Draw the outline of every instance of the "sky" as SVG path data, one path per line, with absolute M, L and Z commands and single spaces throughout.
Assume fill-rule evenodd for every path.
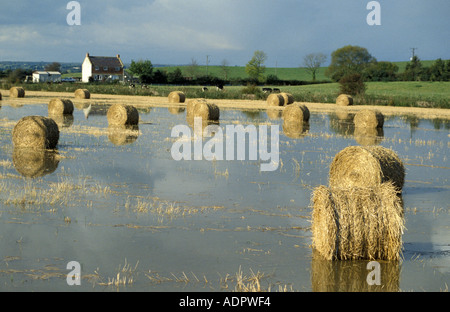
M 200 65 L 205 65 L 208 58 L 210 65 L 220 65 L 224 59 L 230 65 L 244 66 L 252 57 L 255 50 L 262 50 L 267 54 L 266 67 L 302 67 L 304 56 L 311 53 L 324 53 L 329 63 L 333 51 L 347 45 L 364 46 L 378 61 L 408 61 L 412 54 L 411 48 L 415 48 L 415 53 L 421 60 L 450 59 L 450 0 L 380 0 L 380 25 L 371 26 L 367 22 L 367 16 L 374 10 L 366 8 L 370 0 L 149 0 L 79 0 L 80 25 L 68 25 L 67 16 L 76 13 L 72 7 L 67 8 L 68 0 L 0 0 L 0 61 L 82 62 L 86 54 L 97 56 L 114 56 L 119 54 L 126 64 L 134 60 L 149 60 L 154 64 L 189 64 L 194 60 Z

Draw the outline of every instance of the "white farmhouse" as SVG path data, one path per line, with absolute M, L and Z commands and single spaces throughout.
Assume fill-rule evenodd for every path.
M 56 71 L 34 71 L 32 74 L 32 81 L 33 83 L 52 82 L 60 82 L 61 80 L 61 73 Z
M 91 56 L 87 53 L 82 65 L 82 82 L 95 81 L 122 80 L 123 80 L 124 66 L 120 58 L 120 54 L 115 57 Z

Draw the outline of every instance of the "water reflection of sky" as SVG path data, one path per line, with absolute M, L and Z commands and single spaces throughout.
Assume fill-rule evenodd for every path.
M 223 265 L 231 269 L 237 256 L 232 241 L 258 241 L 266 249 L 274 248 L 283 238 L 268 236 L 259 230 L 247 234 L 231 232 L 237 228 L 281 228 L 291 227 L 308 228 L 310 211 L 309 207 L 312 188 L 327 183 L 329 165 L 337 152 L 350 145 L 357 145 L 351 124 L 344 116 L 312 113 L 308 132 L 294 139 L 283 134 L 282 119 L 270 119 L 264 111 L 248 111 L 222 110 L 220 126 L 224 132 L 226 125 L 271 124 L 280 126 L 280 164 L 277 170 L 270 172 L 260 172 L 260 161 L 174 161 L 169 151 L 176 138 L 170 138 L 172 126 L 186 124 L 185 113 L 173 114 L 166 108 L 154 108 L 140 112 L 141 122 L 137 139 L 131 143 L 119 146 L 112 143 L 105 132 L 93 136 L 87 131 L 81 133 L 70 130 L 88 127 L 107 129 L 105 110 L 96 108 L 87 120 L 81 110 L 75 109 L 72 127 L 61 128 L 58 151 L 63 156 L 54 172 L 33 182 L 28 182 L 15 178 L 7 182 L 20 187 L 23 183 L 33 183 L 45 189 L 44 183 L 72 180 L 85 186 L 111 189 L 111 195 L 89 194 L 80 203 L 91 201 L 91 205 L 77 207 L 77 202 L 59 210 L 86 224 L 133 224 L 143 226 L 160 225 L 160 216 L 140 215 L 124 210 L 124 205 L 153 197 L 182 207 L 205 208 L 204 212 L 175 220 L 170 223 L 175 229 L 163 235 L 151 235 L 146 232 L 130 232 L 122 228 L 70 227 L 59 231 L 58 242 L 54 245 L 42 226 L 55 223 L 54 217 L 43 218 L 41 226 L 35 226 L 23 233 L 9 224 L 0 234 L 16 238 L 26 235 L 30 244 L 39 244 L 41 251 L 56 255 L 62 253 L 88 257 L 99 266 L 110 267 L 116 250 L 123 250 L 139 259 L 157 250 L 156 263 L 170 263 L 174 271 L 180 264 L 177 251 L 184 251 L 186 263 L 193 263 L 203 256 L 212 255 L 223 258 Z M 382 136 L 377 139 L 378 144 L 393 149 L 404 161 L 407 172 L 404 193 L 407 227 L 404 237 L 406 256 L 420 255 L 435 258 L 448 278 L 450 264 L 448 260 L 449 214 L 450 191 L 448 177 L 449 121 L 426 120 L 408 116 L 386 117 Z M 0 110 L 0 121 L 16 121 L 26 115 L 46 115 L 46 105 L 29 105 L 18 108 L 3 106 Z M 1 141 L 0 160 L 12 160 L 11 126 L 0 128 Z M 272 262 L 260 265 L 275 269 L 278 256 L 283 262 L 287 251 L 282 250 L 270 256 Z M 212 243 L 197 231 L 211 228 L 231 231 L 224 234 L 208 232 Z M 309 232 L 301 232 L 300 246 L 309 244 Z M 3 239 L 1 249 L 14 255 L 14 248 Z M 14 168 L 2 167 L 2 175 L 17 174 Z M 28 250 L 30 258 L 45 257 L 32 248 Z M 307 264 L 309 249 L 304 247 L 301 258 Z M 73 236 L 77 242 L 73 245 L 63 242 Z M 289 276 L 285 267 L 279 276 Z M 2 194 L 0 198 L 4 203 L 8 195 Z M 194 231 L 179 231 L 186 226 Z M 210 244 L 207 250 L 200 248 L 206 244 Z M 189 250 L 196 250 L 196 254 L 189 254 Z M 286 266 L 293 264 L 291 259 Z

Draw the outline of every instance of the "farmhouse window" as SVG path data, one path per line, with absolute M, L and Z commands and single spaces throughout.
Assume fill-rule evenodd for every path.
M 98 71 L 99 69 L 99 67 L 97 66 L 95 66 L 95 70 Z
M 103 69 L 105 71 L 109 70 L 108 69 L 108 66 L 104 66 Z

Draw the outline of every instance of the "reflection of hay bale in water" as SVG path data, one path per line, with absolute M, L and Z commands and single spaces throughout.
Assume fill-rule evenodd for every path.
M 283 92 L 279 94 L 283 97 L 284 101 L 284 105 L 288 105 L 294 103 L 294 98 L 292 94 L 284 92 Z
M 277 94 L 271 93 L 267 98 L 267 104 L 270 106 L 281 106 L 285 105 L 285 101 L 283 96 L 281 94 Z
M 270 108 L 267 108 L 266 112 L 267 116 L 271 119 L 277 119 L 281 118 L 282 114 L 282 110 L 274 107 Z
M 59 158 L 58 154 L 54 151 L 46 150 L 42 149 L 22 148 L 14 148 L 13 153 L 13 164 L 16 170 L 22 175 L 26 177 L 32 178 L 41 177 L 48 174 L 53 173 L 57 169 L 59 162 Z
M 333 261 L 325 260 L 318 252 L 314 250 L 311 262 L 311 284 L 313 292 L 398 292 L 400 289 L 400 265 L 399 261 L 377 261 L 380 265 L 380 285 L 370 285 L 367 281 L 368 274 L 372 268 L 368 270 L 367 265 L 370 262 L 366 260 L 342 261 Z
M 173 91 L 169 93 L 168 98 L 169 103 L 184 103 L 186 98 L 184 93 L 180 91 Z
M 309 124 L 308 122 L 296 121 L 288 121 L 284 120 L 282 126 L 283 132 L 287 137 L 295 139 L 298 138 L 303 137 L 308 134 L 307 133 L 309 130 Z
M 310 117 L 310 113 L 308 108 L 305 105 L 301 104 L 295 103 L 286 106 L 283 111 L 282 116 L 285 121 L 304 122 L 308 122 Z
M 78 99 L 90 99 L 90 92 L 86 89 L 77 89 L 74 94 L 75 98 Z
M 341 94 L 337 97 L 336 101 L 336 105 L 341 106 L 346 106 L 353 105 L 353 98 L 349 95 L 345 94 Z
M 350 112 L 344 109 L 337 109 L 335 112 L 336 117 L 340 120 L 343 121 L 353 121 L 354 115 L 354 113 L 350 113 Z
M 365 109 L 357 112 L 354 117 L 353 122 L 354 120 L 355 127 L 360 127 L 360 128 L 364 127 L 371 128 L 383 127 L 384 121 L 384 117 L 381 112 L 374 110 Z
M 130 105 L 120 104 L 114 104 L 109 108 L 107 112 L 107 116 L 108 124 L 113 126 L 122 125 L 137 125 L 139 122 L 139 114 L 137 110 L 134 106 Z
M 395 185 L 388 182 L 374 187 L 360 187 L 336 188 L 330 189 L 324 186 L 319 186 L 314 190 L 312 200 L 313 205 L 312 220 L 312 246 L 327 260 L 355 260 L 359 259 L 372 260 L 399 260 L 401 255 L 402 241 L 402 236 L 404 228 L 403 209 L 403 203 Z
M 67 128 L 73 125 L 74 120 L 74 116 L 71 114 L 63 114 L 65 115 L 59 114 L 50 114 L 49 112 L 49 118 L 53 119 L 60 129 L 61 128 Z
M 64 114 L 72 114 L 74 110 L 74 106 L 71 100 L 67 99 L 63 99 L 55 98 L 51 100 L 50 101 L 48 105 L 48 113 L 53 115 Z
M 168 109 L 169 113 L 173 114 L 177 114 L 181 113 L 185 111 L 185 107 L 175 106 L 170 106 Z
M 384 135 L 384 133 L 383 128 L 378 128 L 356 127 L 354 131 L 354 136 L 357 143 L 363 146 L 376 145 L 380 144 L 383 139 Z
M 136 125 L 118 125 L 114 126 L 109 126 L 108 129 L 108 139 L 115 145 L 119 146 L 123 145 L 130 144 L 136 141 L 139 135 L 139 127 Z
M 10 87 L 9 93 L 11 98 L 21 98 L 25 97 L 25 90 L 21 87 L 12 87 L 11 89 Z
M 201 117 L 203 121 L 204 120 L 218 121 L 220 117 L 220 110 L 218 106 L 214 104 L 210 103 L 199 102 L 194 105 L 193 112 L 193 117 Z
M 193 134 L 202 137 L 206 135 L 207 136 L 212 134 L 210 133 L 205 133 L 206 126 L 207 127 L 211 125 L 219 127 L 220 123 L 219 121 L 204 120 L 202 117 L 201 122 L 199 117 L 198 119 L 199 121 L 196 125 L 194 116 L 187 116 L 186 120 L 189 127 L 193 130 Z M 208 128 L 213 130 L 218 128 L 212 127 Z M 215 134 L 215 131 L 211 131 L 214 132 Z
M 349 146 L 338 153 L 333 160 L 330 167 L 329 178 L 329 184 L 332 189 L 337 188 L 368 187 L 380 186 L 381 183 L 390 181 L 401 191 L 404 184 L 405 170 L 402 162 L 395 152 L 389 149 L 379 146 Z
M 24 147 L 46 149 L 52 149 L 56 147 L 59 139 L 59 128 L 55 121 L 50 118 L 39 116 L 28 116 L 22 118 L 14 127 L 12 136 L 14 147 Z

